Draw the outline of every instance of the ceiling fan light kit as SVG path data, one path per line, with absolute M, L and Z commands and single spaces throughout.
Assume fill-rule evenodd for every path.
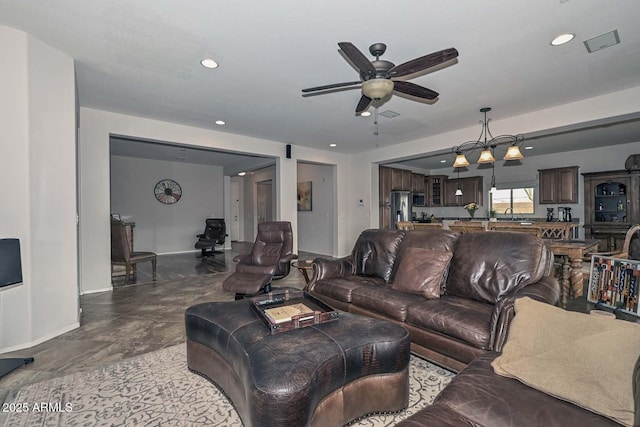
M 431 100 L 435 99 L 439 96 L 437 92 L 404 80 L 398 80 L 402 78 L 410 79 L 418 73 L 456 58 L 459 52 L 454 48 L 446 49 L 408 61 L 397 66 L 392 62 L 379 59 L 386 50 L 386 46 L 383 42 L 370 45 L 369 51 L 376 59 L 371 62 L 359 49 L 349 42 L 341 42 L 337 44 L 346 58 L 357 70 L 360 76 L 360 81 L 338 83 L 303 89 L 303 94 L 326 91 L 333 89 L 361 85 L 362 95 L 356 107 L 356 114 L 358 115 L 367 110 L 374 99 L 382 99 L 389 96 L 395 91 L 420 99 Z
M 387 79 L 382 79 L 377 78 L 369 80 L 362 82 L 362 90 L 363 94 L 369 98 L 374 99 L 381 99 L 387 96 L 393 92 L 394 88 L 394 82 Z

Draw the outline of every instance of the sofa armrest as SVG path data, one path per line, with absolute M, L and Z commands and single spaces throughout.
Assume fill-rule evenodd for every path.
M 309 283 L 305 288 L 305 292 L 311 292 L 317 281 L 339 277 L 344 277 L 353 275 L 353 269 L 354 271 L 352 255 L 337 259 L 331 259 L 317 258 L 313 260 L 312 269 L 313 267 L 313 276 Z
M 241 255 L 236 255 L 233 259 L 234 262 L 242 263 L 246 264 L 250 263 L 251 258 L 251 254 L 239 254 Z
M 527 296 L 539 301 L 554 305 L 558 302 L 560 295 L 560 287 L 556 279 L 552 276 L 544 276 L 537 282 L 516 290 L 516 291 L 500 299 L 494 308 L 491 321 L 492 326 L 491 331 L 491 350 L 501 352 L 503 346 L 507 338 L 509 326 L 515 314 L 514 308 L 515 300 Z

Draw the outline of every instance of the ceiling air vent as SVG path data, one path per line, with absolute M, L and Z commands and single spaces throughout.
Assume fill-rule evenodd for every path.
M 585 46 L 589 53 L 591 53 L 619 44 L 620 40 L 619 35 L 617 30 L 614 30 L 603 34 L 584 41 Z
M 390 119 L 400 115 L 400 114 L 391 110 L 387 110 L 381 113 L 380 114 L 380 115 L 385 117 L 390 118 Z

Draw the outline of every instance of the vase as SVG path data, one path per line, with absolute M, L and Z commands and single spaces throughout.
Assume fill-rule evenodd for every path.
M 469 211 L 468 211 L 471 218 L 472 219 L 474 218 L 475 212 L 476 211 L 471 210 Z

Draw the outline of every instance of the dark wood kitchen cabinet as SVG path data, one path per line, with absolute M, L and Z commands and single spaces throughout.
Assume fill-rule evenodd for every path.
M 425 193 L 425 176 L 422 174 L 412 173 L 412 186 L 411 191 L 414 193 Z
M 412 187 L 412 172 L 409 170 L 391 168 L 391 190 L 402 191 L 411 191 Z
M 445 181 L 449 178 L 445 175 L 435 175 L 431 176 L 426 176 L 426 189 L 425 193 L 428 194 L 428 198 L 424 199 L 426 200 L 425 204 L 430 207 L 439 207 L 444 205 L 445 189 Z
M 483 200 L 483 177 L 479 176 L 472 177 L 448 179 L 445 182 L 445 206 L 464 206 L 472 202 L 482 206 Z M 462 192 L 462 196 L 456 196 L 455 193 L 459 185 Z
M 543 169 L 539 170 L 539 204 L 574 204 L 578 203 L 578 166 L 572 166 L 563 168 Z

